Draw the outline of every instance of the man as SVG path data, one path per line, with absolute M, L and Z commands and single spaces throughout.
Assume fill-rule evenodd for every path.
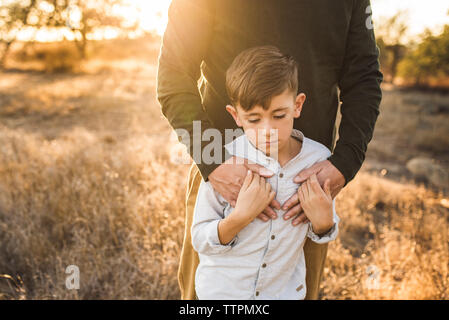
M 378 54 L 371 22 L 370 0 L 323 0 L 315 1 L 293 0 L 173 0 L 169 10 L 169 21 L 164 36 L 159 59 L 157 94 L 163 113 L 173 128 L 187 130 L 190 140 L 184 141 L 195 162 L 190 169 L 186 200 L 186 217 L 185 234 L 178 276 L 182 299 L 195 299 L 194 278 L 198 257 L 191 244 L 190 230 L 196 197 L 201 178 L 211 183 L 215 190 L 233 206 L 248 168 L 266 178 L 273 174 L 256 165 L 237 161 L 222 147 L 229 141 L 221 140 L 222 161 L 210 164 L 193 151 L 202 150 L 210 142 L 194 135 L 194 123 L 201 123 L 201 133 L 210 128 L 218 129 L 225 138 L 225 129 L 235 129 L 236 125 L 224 107 L 230 103 L 225 90 L 225 72 L 235 57 L 246 48 L 264 45 L 273 45 L 294 58 L 299 63 L 301 91 L 306 93 L 308 99 L 304 106 L 302 116 L 295 120 L 294 127 L 302 131 L 306 136 L 327 146 L 333 153 L 328 159 L 298 173 L 295 182 L 300 183 L 315 173 L 321 185 L 328 178 L 331 182 L 331 192 L 333 197 L 354 178 L 364 159 L 368 144 L 372 137 L 379 110 L 382 75 L 379 70 Z M 328 244 L 316 244 L 307 240 L 304 248 L 307 271 L 307 299 L 317 299 Z M 284 210 L 283 219 L 291 219 L 294 225 L 306 221 L 298 197 L 294 196 L 281 205 L 274 200 L 258 218 L 266 221 Z M 339 139 L 335 146 L 336 132 L 335 122 L 340 99 L 342 117 L 339 131 Z M 200 93 L 197 86 L 201 73 L 203 74 Z

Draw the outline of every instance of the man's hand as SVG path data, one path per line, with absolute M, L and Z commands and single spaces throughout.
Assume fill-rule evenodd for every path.
M 248 170 L 249 170 L 263 177 L 267 178 L 271 177 L 274 173 L 262 166 L 253 163 L 249 163 L 247 159 L 239 158 L 233 156 L 218 167 L 208 176 L 208 178 L 213 188 L 228 202 L 235 208 L 237 198 Z M 272 208 L 280 209 L 280 203 L 274 199 L 273 200 L 258 217 L 260 220 L 267 221 L 272 218 L 276 218 L 278 216 Z
M 315 164 L 309 168 L 302 170 L 294 179 L 294 183 L 302 183 L 314 174 L 316 174 L 320 186 L 324 187 L 324 181 L 329 178 L 330 182 L 330 192 L 333 199 L 342 189 L 345 183 L 345 179 L 341 172 L 328 160 L 324 160 Z M 298 193 L 296 193 L 286 201 L 282 206 L 282 210 L 288 210 L 284 215 L 284 219 L 286 220 L 294 217 L 292 224 L 295 225 L 308 222 L 308 220 L 299 201 Z

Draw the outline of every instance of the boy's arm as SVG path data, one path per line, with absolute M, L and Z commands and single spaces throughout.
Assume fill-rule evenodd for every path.
M 223 245 L 220 241 L 218 227 L 224 216 L 223 212 L 226 206 L 225 202 L 221 200 L 209 182 L 201 181 L 195 206 L 192 226 L 191 228 L 192 244 L 195 250 L 199 253 L 207 255 L 211 255 L 224 253 L 232 249 L 233 246 L 237 243 L 238 237 L 235 235 L 227 239 L 227 244 Z
M 229 216 L 219 221 L 218 226 L 218 235 L 220 243 L 226 245 L 232 242 L 239 232 L 243 229 L 244 225 L 235 219 L 233 219 L 233 216 Z
M 335 199 L 332 200 L 333 220 L 334 224 L 333 227 L 324 234 L 319 235 L 314 232 L 313 229 L 312 223 L 309 222 L 309 226 L 307 236 L 312 240 L 317 243 L 321 244 L 329 242 L 335 240 L 338 234 L 339 229 L 338 228 L 338 224 L 340 220 L 340 219 L 337 214 L 335 208 Z
M 240 191 L 235 207 L 231 213 L 224 219 L 224 210 L 226 206 L 226 201 L 215 191 L 209 182 L 201 182 L 195 207 L 194 214 L 194 220 L 192 226 L 192 241 L 195 249 L 199 252 L 206 254 L 222 253 L 231 249 L 236 244 L 238 232 L 251 223 L 275 197 L 275 192 L 271 190 L 271 184 L 262 177 L 248 169 Z
M 219 238 L 222 243 L 229 243 L 235 236 L 261 213 L 268 204 L 272 202 L 275 196 L 275 192 L 270 189 L 272 189 L 271 184 L 262 177 L 250 170 L 248 170 L 239 193 L 234 210 L 224 219 L 219 222 L 218 228 Z

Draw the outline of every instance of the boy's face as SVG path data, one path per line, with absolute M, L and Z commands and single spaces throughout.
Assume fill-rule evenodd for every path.
M 229 105 L 225 108 L 233 117 L 239 127 L 242 127 L 249 141 L 258 149 L 270 156 L 276 157 L 276 153 L 281 152 L 287 145 L 292 132 L 294 119 L 299 117 L 306 97 L 302 92 L 296 97 L 290 90 L 285 90 L 282 94 L 273 97 L 268 109 L 264 110 L 262 106 L 256 105 L 250 111 L 245 111 L 239 104 L 235 107 Z

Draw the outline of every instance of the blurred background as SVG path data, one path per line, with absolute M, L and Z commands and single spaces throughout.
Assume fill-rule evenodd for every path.
M 0 299 L 176 299 L 180 298 L 176 274 L 184 230 L 184 194 L 189 164 L 174 164 L 171 156 L 183 149 L 174 137 L 156 99 L 157 60 L 171 0 L 0 0 Z M 337 201 L 337 211 L 342 219 L 339 239 L 330 245 L 321 294 L 324 299 L 449 299 L 449 2 L 445 0 L 372 0 L 372 16 L 380 54 L 381 67 L 385 77 L 381 110 L 364 165 L 358 175 L 340 194 Z M 67 290 L 68 265 L 76 265 L 81 273 L 79 290 Z

